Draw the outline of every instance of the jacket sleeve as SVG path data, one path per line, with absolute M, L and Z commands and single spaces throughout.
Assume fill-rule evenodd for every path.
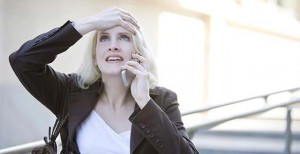
M 10 55 L 9 58 L 10 63 L 13 70 L 20 81 L 27 90 L 53 113 L 57 115 L 61 107 L 62 107 L 61 102 L 63 102 L 67 87 L 67 83 L 71 76 L 61 73 L 57 72 L 51 68 L 48 64 L 54 61 L 57 55 L 67 50 L 71 46 L 77 42 L 82 36 L 72 27 L 70 20 L 62 26 L 51 30 L 38 36 L 33 39 L 26 42 L 15 52 Z
M 160 96 L 150 100 L 143 109 L 131 115 L 130 120 L 132 123 L 139 131 L 154 147 L 160 154 L 199 154 L 195 147 L 193 143 L 190 141 L 182 122 L 181 118 L 181 114 L 179 110 L 177 101 L 177 97 L 175 93 L 169 90 L 164 89 L 163 92 L 160 92 Z M 157 102 L 162 103 L 162 108 L 157 103 Z

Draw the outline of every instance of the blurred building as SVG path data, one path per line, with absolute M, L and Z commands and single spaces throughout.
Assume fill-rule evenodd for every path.
M 0 120 L 0 149 L 39 140 L 48 133 L 46 129 L 54 123 L 55 117 L 29 94 L 17 79 L 10 67 L 8 61 L 9 54 L 15 51 L 26 41 L 40 34 L 63 24 L 68 20 L 75 21 L 96 13 L 110 6 L 117 6 L 129 11 L 135 16 L 144 31 L 149 43 L 152 47 L 157 61 L 160 84 L 177 92 L 181 110 L 183 112 L 208 105 L 223 103 L 266 93 L 300 86 L 300 2 L 296 0 L 152 0 L 113 0 L 109 1 L 101 0 L 54 0 L 50 1 L 44 0 L 1 0 L 0 5 Z M 66 52 L 58 56 L 57 60 L 52 65 L 56 70 L 67 73 L 75 72 L 79 64 L 86 45 L 90 39 L 90 35 L 86 35 L 77 43 Z M 230 123 L 214 129 L 245 130 L 263 129 L 267 131 L 281 131 L 285 126 L 281 123 L 271 122 L 270 127 L 254 121 L 262 127 L 253 127 L 252 122 L 248 123 L 251 127 L 242 127 L 240 121 L 235 121 L 234 125 Z M 222 113 L 232 113 L 239 112 L 243 109 L 256 106 L 248 104 L 247 108 L 243 106 L 222 110 Z M 283 118 L 280 109 L 271 112 L 270 116 L 279 119 Z M 300 121 L 299 108 L 292 114 L 296 120 Z M 206 116 L 218 117 L 220 112 L 210 112 Z M 299 122 L 293 125 L 293 129 L 299 131 L 300 127 Z

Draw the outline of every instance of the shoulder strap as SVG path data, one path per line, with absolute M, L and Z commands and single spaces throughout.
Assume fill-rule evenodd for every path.
M 58 135 L 60 132 L 63 126 L 67 120 L 68 116 L 68 114 L 61 120 L 57 119 L 53 128 L 54 133 L 53 131 L 52 134 L 50 138 L 50 140 L 51 142 L 57 140 L 55 139 L 59 136 Z
M 57 146 L 55 141 L 59 134 L 63 126 L 67 120 L 68 118 L 68 113 L 61 121 L 58 117 L 56 120 L 52 130 L 52 134 L 51 131 L 51 127 L 49 127 L 48 138 L 49 136 L 49 142 L 47 138 L 48 137 L 44 137 L 44 140 L 46 144 L 51 146 L 51 148 L 52 146 L 54 150 L 57 151 Z

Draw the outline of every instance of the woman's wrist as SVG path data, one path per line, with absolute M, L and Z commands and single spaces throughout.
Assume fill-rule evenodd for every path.
M 141 110 L 142 109 L 143 109 L 150 100 L 152 98 L 149 96 L 147 97 L 146 97 L 138 101 L 137 102 L 137 103 Z
M 73 26 L 82 36 L 94 30 L 95 28 L 94 29 L 94 24 L 88 19 L 82 19 L 84 20 L 77 21 L 72 23 Z

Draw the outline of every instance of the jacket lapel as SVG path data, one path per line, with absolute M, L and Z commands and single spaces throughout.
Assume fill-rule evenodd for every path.
M 99 83 L 90 87 L 91 90 L 70 94 L 68 102 L 69 120 L 68 124 L 69 138 L 72 142 L 72 140 L 74 137 L 76 130 L 77 126 L 79 126 L 81 122 L 85 120 L 85 119 L 90 113 L 93 109 L 96 103 L 98 98 L 98 94 L 103 88 L 103 84 L 99 85 Z
M 68 102 L 68 106 L 69 116 L 68 125 L 69 137 L 70 141 L 73 141 L 77 126 L 79 126 L 81 122 L 85 120 L 85 119 L 90 113 L 93 109 L 97 101 L 99 95 L 97 94 L 101 94 L 104 88 L 102 84 L 98 83 L 93 85 L 90 89 L 94 89 L 83 92 L 74 93 L 70 94 Z M 142 141 L 145 137 L 140 133 L 139 133 L 138 129 L 132 126 L 131 130 L 130 149 L 130 153 L 133 153 L 134 151 Z M 157 90 L 158 89 L 150 89 L 150 95 L 153 100 L 155 100 L 155 96 L 159 94 Z M 136 103 L 135 105 L 135 109 L 133 114 L 134 114 L 140 111 L 140 109 Z

